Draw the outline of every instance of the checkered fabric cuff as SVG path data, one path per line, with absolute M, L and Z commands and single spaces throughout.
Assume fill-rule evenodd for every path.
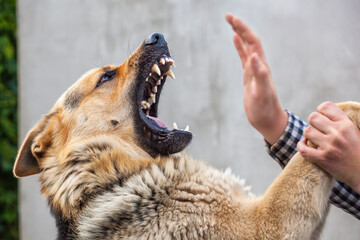
M 360 220 L 360 194 L 354 191 L 347 185 L 346 184 L 339 181 L 335 181 L 334 184 L 330 198 L 330 202 L 334 205 L 344 210 L 344 211 L 349 213 L 355 217 Z
M 288 122 L 283 134 L 274 145 L 270 145 L 269 143 L 265 141 L 266 150 L 271 157 L 283 168 L 285 167 L 291 158 L 297 151 L 296 146 L 299 141 L 303 138 L 303 132 L 307 124 L 298 117 L 291 112 L 287 111 L 288 115 Z

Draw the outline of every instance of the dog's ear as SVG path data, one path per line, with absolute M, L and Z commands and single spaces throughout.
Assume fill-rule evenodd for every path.
M 50 123 L 50 119 L 55 115 L 50 113 L 41 119 L 37 125 L 29 132 L 24 141 L 19 151 L 14 165 L 13 172 L 16 177 L 23 177 L 39 173 L 41 172 L 39 161 L 46 151 L 49 146 L 51 135 L 52 128 Z

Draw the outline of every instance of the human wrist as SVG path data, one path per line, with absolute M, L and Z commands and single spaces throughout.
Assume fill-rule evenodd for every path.
M 282 135 L 286 127 L 288 120 L 288 115 L 287 111 L 282 110 L 275 114 L 272 122 L 270 122 L 260 130 L 261 129 L 258 129 L 259 131 L 263 136 L 266 141 L 271 145 L 275 144 Z
M 359 194 L 360 194 L 360 182 L 356 185 L 354 185 L 356 186 L 352 189 Z

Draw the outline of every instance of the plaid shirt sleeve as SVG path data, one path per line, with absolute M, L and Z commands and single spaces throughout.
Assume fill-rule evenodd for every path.
M 308 124 L 292 113 L 288 111 L 288 116 L 289 116 L 287 125 L 283 134 L 275 144 L 271 145 L 265 141 L 267 153 L 283 168 L 287 165 L 291 158 L 297 151 L 296 146 L 299 141 L 303 138 L 303 132 L 307 125 Z M 349 213 L 355 217 L 360 220 L 360 195 L 344 183 L 339 181 L 335 181 L 330 198 L 330 203 L 340 208 Z

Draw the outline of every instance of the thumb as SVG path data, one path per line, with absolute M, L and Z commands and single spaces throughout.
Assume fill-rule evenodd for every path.
M 269 71 L 267 67 L 262 61 L 257 53 L 255 53 L 251 55 L 251 67 L 254 75 L 256 79 L 261 80 L 269 76 Z
M 307 145 L 307 139 L 303 138 L 305 139 L 300 140 L 297 144 L 297 150 L 300 154 L 300 155 L 308 160 L 308 161 L 313 162 L 314 162 L 314 156 L 318 155 L 318 150 L 315 148 L 311 147 Z

